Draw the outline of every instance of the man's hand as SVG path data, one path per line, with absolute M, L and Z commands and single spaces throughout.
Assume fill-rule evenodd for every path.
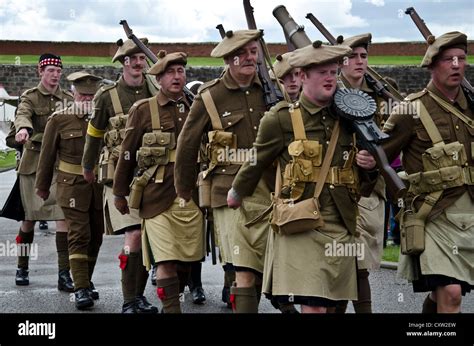
M 48 199 L 50 192 L 49 190 L 44 190 L 36 189 L 36 193 L 40 198 L 44 200 L 44 201 Z
M 122 196 L 114 196 L 114 204 L 116 208 L 122 215 L 129 214 L 130 212 L 126 198 Z
M 241 206 L 242 200 L 241 198 L 234 189 L 235 188 L 231 188 L 228 192 L 227 197 L 227 203 L 229 208 L 237 209 L 238 208 Z
M 29 138 L 29 134 L 27 130 L 28 129 L 22 128 L 16 133 L 15 137 L 15 141 L 21 144 L 25 144 L 26 142 Z
M 90 184 L 94 182 L 95 182 L 95 176 L 94 171 L 83 168 L 83 176 L 86 181 Z
M 358 166 L 366 170 L 371 170 L 375 168 L 376 164 L 376 162 L 373 156 L 366 150 L 360 150 L 356 155 L 356 162 Z
M 177 191 L 177 196 L 183 199 L 187 202 L 189 202 L 191 200 L 192 196 L 192 191 Z

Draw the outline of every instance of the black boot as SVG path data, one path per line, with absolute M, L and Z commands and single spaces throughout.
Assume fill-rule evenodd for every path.
M 138 296 L 136 299 L 135 306 L 137 313 L 145 313 L 154 314 L 158 313 L 158 308 L 149 303 L 145 296 Z
M 48 225 L 47 221 L 40 221 L 39 224 L 39 229 L 42 230 L 48 230 Z
M 88 290 L 89 292 L 89 294 L 93 300 L 98 300 L 99 298 L 99 293 L 96 289 L 93 283 L 91 282 L 90 281 L 90 286 Z
M 155 286 L 156 286 L 156 276 L 157 266 L 155 263 L 152 268 L 151 280 L 151 284 Z
M 206 298 L 204 291 L 202 287 L 194 287 L 191 292 L 192 293 L 193 303 L 196 304 L 202 304 L 205 302 Z
M 58 274 L 58 290 L 68 292 L 74 292 L 74 287 L 72 279 L 71 279 L 69 270 L 60 270 Z
M 130 302 L 128 302 L 123 304 L 122 309 L 122 313 L 125 314 L 134 314 L 138 313 L 136 307 L 136 302 L 134 301 Z
M 81 310 L 89 308 L 94 306 L 94 302 L 92 298 L 90 296 L 87 288 L 81 288 L 74 292 L 75 296 L 75 305 L 77 309 Z
M 15 279 L 16 285 L 24 286 L 29 285 L 29 271 L 26 269 L 22 268 L 18 268 L 16 272 L 16 277 Z

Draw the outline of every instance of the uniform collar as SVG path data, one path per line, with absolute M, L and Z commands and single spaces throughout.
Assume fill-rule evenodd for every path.
M 46 89 L 44 85 L 40 82 L 37 87 L 39 92 L 44 95 L 46 96 L 48 95 L 52 95 L 60 99 L 62 96 L 62 89 L 58 86 L 55 92 L 52 94 Z
M 141 85 L 139 86 L 131 86 L 127 84 L 122 75 L 119 80 L 118 83 L 125 91 L 132 94 L 136 94 L 137 91 L 142 92 L 146 86 L 146 82 L 144 74 L 143 77 L 143 81 Z
M 302 91 L 299 100 L 300 105 L 305 109 L 312 115 L 313 115 L 321 111 L 321 110 L 326 107 L 321 107 L 316 105 L 311 101 L 307 98 L 303 92 Z
M 157 98 L 158 104 L 162 107 L 163 107 L 169 103 L 174 103 L 174 104 L 178 103 L 182 103 L 181 102 L 185 104 L 189 107 L 188 101 L 187 100 L 184 96 L 184 95 L 178 100 L 177 101 L 170 98 L 161 90 L 157 93 Z
M 222 79 L 222 80 L 224 84 L 227 89 L 236 90 L 241 88 L 238 84 L 234 79 L 230 73 L 230 69 L 227 68 Z M 261 89 L 262 85 L 259 78 L 257 73 L 255 73 L 253 80 L 250 85 L 250 87 L 256 84 L 257 84 Z
M 368 85 L 365 77 L 364 77 L 362 82 L 362 86 L 359 90 L 370 93 L 374 92 Z M 353 88 L 352 86 L 346 77 L 341 73 L 339 76 L 340 79 L 343 83 L 346 88 Z
M 458 104 L 461 108 L 464 111 L 468 110 L 468 105 L 467 100 L 462 89 L 463 88 L 460 88 L 457 96 L 455 100 L 454 100 L 454 104 Z M 453 102 L 450 100 L 439 91 L 434 84 L 432 80 L 430 80 L 429 85 L 428 83 L 427 89 L 443 99 L 444 100 L 451 104 L 453 104 Z

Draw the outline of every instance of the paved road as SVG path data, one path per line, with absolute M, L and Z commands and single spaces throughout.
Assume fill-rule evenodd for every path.
M 15 286 L 14 279 L 16 264 L 16 257 L 7 255 L 0 257 L 0 313 L 73 313 L 77 312 L 68 294 L 56 290 L 57 274 L 54 228 L 54 223 L 50 222 L 48 232 L 36 230 L 34 243 L 38 245 L 38 259 L 30 261 L 30 285 L 25 287 Z M 411 286 L 406 281 L 397 279 L 395 271 L 387 269 L 373 270 L 369 276 L 372 290 L 373 311 L 380 313 L 420 313 L 425 294 L 413 294 Z M 100 294 L 100 299 L 93 310 L 83 313 L 111 313 L 120 312 L 122 302 L 121 297 L 120 274 L 117 257 L 123 243 L 123 236 L 105 236 L 93 280 Z M 183 306 L 183 312 L 202 313 L 231 313 L 219 299 L 223 281 L 223 273 L 221 267 L 212 265 L 209 258 L 203 265 L 202 280 L 207 297 L 205 305 L 194 305 L 187 289 Z M 0 248 L 13 243 L 18 231 L 19 223 L 5 219 L 0 219 Z M 15 178 L 14 171 L 0 173 L 0 201 L 2 205 Z M 153 304 L 160 305 L 154 286 L 149 284 L 146 289 L 146 295 Z M 463 302 L 463 312 L 474 312 L 474 300 L 472 295 L 467 295 Z M 266 313 L 273 313 L 277 312 L 266 299 L 262 298 L 260 311 Z M 354 312 L 351 304 L 347 312 Z

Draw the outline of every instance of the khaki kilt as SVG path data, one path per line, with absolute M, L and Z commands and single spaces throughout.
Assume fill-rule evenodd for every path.
M 380 195 L 373 191 L 369 197 L 361 197 L 358 204 L 359 215 L 357 219 L 357 231 L 360 235 L 355 238 L 356 242 L 363 244 L 363 248 L 364 254 L 363 259 L 358 259 L 358 269 L 379 269 L 383 251 L 383 241 L 384 233 L 383 231 L 385 218 L 385 201 Z
M 54 173 L 50 189 L 50 194 L 47 200 L 43 201 L 35 192 L 35 184 L 36 174 L 27 175 L 19 174 L 20 182 L 20 191 L 22 203 L 25 213 L 25 220 L 32 221 L 49 221 L 64 220 L 64 215 L 62 209 L 56 203 L 56 195 L 57 185 L 56 181 L 57 177 L 57 173 Z
M 216 244 L 219 248 L 219 252 L 222 265 L 228 264 L 232 264 L 232 253 L 231 242 L 229 238 L 232 234 L 236 232 L 238 219 L 240 215 L 239 211 L 234 209 L 223 206 L 223 207 L 214 208 L 213 211 L 215 237 L 216 239 Z
M 444 275 L 474 285 L 474 204 L 468 192 L 465 192 L 454 204 L 447 208 L 437 217 L 426 224 L 425 229 L 425 250 L 419 257 L 421 274 L 426 275 Z M 417 279 L 414 265 L 412 257 L 400 254 L 398 269 L 398 275 L 410 281 Z
M 277 296 L 295 296 L 320 297 L 332 300 L 357 300 L 356 256 L 346 256 L 326 255 L 326 244 L 331 244 L 335 241 L 342 244 L 346 243 L 355 244 L 354 236 L 350 234 L 343 224 L 338 212 L 334 205 L 321 210 L 321 214 L 325 222 L 325 227 L 321 230 L 316 230 L 285 236 L 274 232 L 270 233 L 267 244 L 263 282 L 263 292 Z
M 139 216 L 139 212 L 137 209 L 129 208 L 130 212 L 129 214 L 122 215 L 116 208 L 114 204 L 114 199 L 113 190 L 111 186 L 104 185 L 103 197 L 104 223 L 107 235 L 116 234 L 122 234 L 127 227 L 136 226 L 136 229 L 139 229 L 142 222 L 141 218 Z M 127 201 L 128 203 L 128 196 L 126 196 Z
M 178 206 L 180 198 L 177 197 L 170 208 L 153 218 L 143 219 L 142 228 L 142 240 L 143 258 L 144 264 L 149 271 L 152 264 L 170 260 L 188 262 L 198 261 L 205 257 L 205 242 L 204 221 L 203 216 L 198 206 L 191 200 L 182 207 Z

